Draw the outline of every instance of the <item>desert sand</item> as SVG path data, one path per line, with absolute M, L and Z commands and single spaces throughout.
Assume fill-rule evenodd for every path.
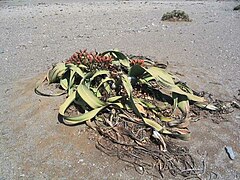
M 0 56 L 1 60 L 0 73 L 0 133 L 0 180 L 11 179 L 154 179 L 147 175 L 140 175 L 124 163 L 107 156 L 96 149 L 92 140 L 88 138 L 85 126 L 68 127 L 58 122 L 57 116 L 58 108 L 64 97 L 54 98 L 48 98 L 37 96 L 33 91 L 35 84 L 53 64 L 64 60 L 71 56 L 76 50 L 83 49 L 102 51 L 116 48 L 128 54 L 144 55 L 160 62 L 169 63 L 168 70 L 176 74 L 192 88 L 198 91 L 207 91 L 212 94 L 214 98 L 225 100 L 232 100 L 238 95 L 240 88 L 240 12 L 232 10 L 240 1 L 144 1 L 125 1 L 101 0 L 91 1 L 63 0 L 59 1 L 55 0 L 30 0 L 14 1 L 0 0 Z M 180 141 L 179 144 L 189 147 L 191 151 L 200 161 L 202 157 L 198 154 L 206 154 L 206 171 L 201 177 L 205 179 L 240 179 L 240 163 L 239 159 L 240 149 L 240 118 L 239 109 L 226 116 L 227 120 L 216 123 L 207 118 L 191 124 L 192 138 L 187 142 Z M 189 14 L 193 22 L 162 22 L 161 17 L 165 12 L 180 9 Z M 237 157 L 231 161 L 225 151 L 225 146 L 231 146 Z M 167 177 L 163 179 L 182 179 L 182 177 Z

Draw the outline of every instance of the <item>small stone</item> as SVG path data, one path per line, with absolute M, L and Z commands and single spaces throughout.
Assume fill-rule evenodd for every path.
M 142 171 L 143 171 L 143 167 L 139 167 L 139 170 Z
M 235 159 L 235 155 L 231 146 L 226 146 L 225 149 L 230 159 L 233 160 Z
M 2 48 L 0 48 L 0 54 L 3 54 L 4 53 L 4 49 Z
M 240 10 L 240 5 L 239 5 L 235 7 L 234 8 L 233 10 Z
M 83 159 L 79 159 L 78 163 L 85 161 Z

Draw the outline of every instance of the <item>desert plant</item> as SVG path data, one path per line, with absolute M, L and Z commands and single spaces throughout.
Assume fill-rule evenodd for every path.
M 165 13 L 162 17 L 162 21 L 186 21 L 188 22 L 192 20 L 190 19 L 188 14 L 181 10 L 173 10 L 173 11 Z
M 181 82 L 172 74 L 166 71 L 166 69 L 159 67 L 157 63 L 145 57 L 132 56 L 128 56 L 121 52 L 113 50 L 101 53 L 93 52 L 89 53 L 86 50 L 77 52 L 66 61 L 54 65 L 48 72 L 44 80 L 49 84 L 57 82 L 67 95 L 67 100 L 59 107 L 59 113 L 62 117 L 64 123 L 72 125 L 82 123 L 86 121 L 97 120 L 106 121 L 107 124 L 113 127 L 113 123 L 103 118 L 99 118 L 103 113 L 111 114 L 113 109 L 120 116 L 125 114 L 125 112 L 130 113 L 139 124 L 144 123 L 147 127 L 151 127 L 155 131 L 161 133 L 166 134 L 184 139 L 188 139 L 190 133 L 187 128 L 190 120 L 189 113 L 191 104 L 204 108 L 215 110 L 216 107 L 208 104 L 204 98 L 196 95 L 186 84 Z M 75 116 L 67 111 L 70 106 L 76 106 L 80 115 Z M 45 95 L 49 95 L 39 90 L 39 84 L 34 91 L 38 94 Z M 64 94 L 60 92 L 58 95 Z

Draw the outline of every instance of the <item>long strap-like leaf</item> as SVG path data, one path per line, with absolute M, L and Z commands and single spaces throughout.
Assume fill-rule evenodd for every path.
M 65 112 L 66 110 L 71 104 L 75 99 L 76 97 L 76 91 L 74 91 L 66 100 L 60 107 L 59 110 L 59 114 L 63 117 L 63 121 L 68 124 L 75 124 L 80 123 L 85 121 L 90 120 L 96 116 L 100 111 L 106 107 L 107 106 L 103 106 L 90 111 L 83 114 L 82 115 L 73 117 L 65 115 Z
M 187 96 L 189 100 L 195 101 L 198 102 L 203 102 L 206 100 L 202 97 L 200 97 L 190 93 L 188 93 L 179 88 L 174 82 L 171 75 L 169 74 L 163 69 L 156 67 L 152 67 L 148 69 L 145 69 L 147 72 L 153 76 L 155 80 L 161 84 L 163 88 L 166 88 L 166 90 Z
M 92 119 L 101 111 L 110 105 L 116 106 L 120 108 L 124 108 L 123 107 L 121 103 L 111 103 L 105 104 L 105 105 L 94 109 L 85 113 L 80 115 L 81 116 L 69 116 L 65 115 L 65 112 L 68 107 L 72 104 L 76 97 L 77 93 L 75 90 L 66 100 L 60 107 L 59 110 L 59 114 L 63 117 L 63 121 L 67 124 L 71 124 L 72 125 L 81 123 Z
M 99 108 L 105 105 L 106 105 L 106 103 L 102 101 L 94 95 L 92 91 L 88 89 L 85 85 L 81 84 L 80 84 L 77 89 L 77 91 L 79 95 L 92 109 Z
M 126 75 L 123 75 L 122 78 L 122 82 L 124 87 L 128 94 L 129 99 L 131 107 L 137 116 L 143 119 L 144 122 L 149 126 L 153 128 L 158 131 L 162 131 L 162 133 L 171 134 L 171 132 L 166 130 L 165 128 L 164 128 L 158 123 L 150 119 L 142 117 L 142 116 L 135 103 L 132 96 L 132 86 L 130 82 L 130 81 Z
M 60 77 L 64 74 L 67 68 L 65 65 L 65 63 L 58 63 L 54 68 L 48 71 L 47 78 L 48 82 L 51 83 L 56 82 L 59 78 Z

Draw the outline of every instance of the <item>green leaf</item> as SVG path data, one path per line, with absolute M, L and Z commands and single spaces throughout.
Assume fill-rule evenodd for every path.
M 172 133 L 161 126 L 161 125 L 154 121 L 147 118 L 143 118 L 144 122 L 149 126 L 153 128 L 157 131 L 165 134 L 172 134 Z
M 187 97 L 185 100 L 181 100 L 178 102 L 178 106 L 181 111 L 186 114 L 188 114 L 190 110 L 189 100 L 188 102 Z
M 185 92 L 178 87 L 178 86 L 175 85 L 171 87 L 171 91 L 173 92 L 187 96 L 189 100 L 195 101 L 198 102 L 203 102 L 206 100 L 202 97 L 201 97 L 188 93 Z
M 188 93 L 193 94 L 192 88 L 191 90 L 186 84 L 181 82 L 177 82 L 176 84 L 179 88 Z
M 128 77 L 129 76 L 123 75 L 121 77 L 122 83 L 124 87 L 127 92 L 129 98 L 129 102 L 132 109 L 138 117 L 142 117 L 141 114 L 136 106 L 132 96 L 132 91 L 133 89 L 130 81 Z
M 111 103 L 108 105 L 112 105 L 116 106 L 121 109 L 125 109 L 125 108 L 122 103 Z
M 138 77 L 142 75 L 143 75 L 146 70 L 139 65 L 134 65 L 129 69 L 128 76 L 133 77 Z
M 53 79 L 53 74 L 57 71 L 59 67 L 64 66 L 65 68 L 65 63 L 63 66 L 63 63 L 60 63 L 56 64 L 56 65 L 51 68 L 53 69 L 49 69 L 47 75 L 47 79 L 50 84 L 54 78 Z
M 146 81 L 147 82 L 152 81 L 150 80 L 155 80 L 155 78 L 151 76 L 147 75 L 149 76 L 145 76 L 142 80 Z
M 105 106 L 103 106 L 98 108 L 97 108 L 83 114 L 79 116 L 73 117 L 68 116 L 64 116 L 64 122 L 68 124 L 76 124 L 80 123 L 93 119 L 99 112 L 105 108 Z
M 76 71 L 75 70 L 71 70 L 70 72 L 69 83 L 69 91 L 70 89 L 73 85 L 75 80 L 75 76 L 74 76 Z
M 85 75 L 85 74 L 80 68 L 75 65 L 74 66 L 70 66 L 69 69 L 73 71 L 79 75 L 79 76 L 83 78 Z
M 106 105 L 106 104 L 95 96 L 92 91 L 88 89 L 85 85 L 81 84 L 80 84 L 77 89 L 77 91 L 79 95 L 90 107 L 94 109 L 97 108 L 101 107 L 105 105 Z
M 129 81 L 128 75 L 127 77 L 124 73 L 121 77 L 122 82 L 124 87 L 127 92 L 128 96 L 131 97 L 133 88 L 132 87 L 130 80 Z
M 68 88 L 68 82 L 67 78 L 63 78 L 65 79 L 61 79 L 60 82 L 61 87 L 65 90 L 69 89 Z
M 116 60 L 120 62 L 121 64 L 122 65 L 126 67 L 130 67 L 130 64 L 129 59 L 126 55 L 121 52 L 113 50 L 111 51 L 107 51 L 101 54 L 104 55 L 109 54 L 114 57 L 114 60 Z
M 57 65 L 50 70 L 49 70 L 47 75 L 47 79 L 49 83 L 57 82 L 59 79 L 65 72 L 67 68 L 66 69 L 65 63 L 58 63 Z
M 152 75 L 155 79 L 160 81 L 164 81 L 164 83 L 168 83 L 172 85 L 174 85 L 174 81 L 171 75 L 163 69 L 156 67 L 151 67 L 145 70 L 147 71 L 147 72 Z
M 100 70 L 96 72 L 90 79 L 90 81 L 93 81 L 97 76 L 106 75 L 110 75 L 110 72 L 107 70 Z
M 160 132 L 167 134 L 171 134 L 171 132 L 164 129 L 161 125 L 154 121 L 147 118 L 143 118 L 133 99 L 132 94 L 132 86 L 127 76 L 126 75 L 122 75 L 122 82 L 125 89 L 126 90 L 129 97 L 130 105 L 133 110 L 137 116 L 141 117 L 146 124 L 155 129 L 158 131 L 162 131 Z
M 215 106 L 211 104 L 205 103 L 201 103 L 197 102 L 193 105 L 195 105 L 201 108 L 211 110 L 213 111 L 218 110 L 218 107 Z
M 169 91 L 173 92 L 187 96 L 189 100 L 200 102 L 204 102 L 205 100 L 204 98 L 196 96 L 196 95 L 191 94 L 184 91 L 176 85 L 175 85 L 174 81 L 172 77 L 172 75 L 168 74 L 165 70 L 157 67 L 151 67 L 147 69 L 145 69 L 156 81 L 160 83 L 162 87 Z M 145 79 L 147 81 L 152 80 L 152 78 L 147 76 Z
M 82 110 L 87 111 L 88 109 L 88 105 L 77 93 L 76 95 L 76 99 L 74 101 L 75 104 L 79 106 Z
M 143 106 L 147 108 L 150 109 L 154 109 L 157 107 L 151 103 L 139 98 L 141 104 L 146 106 Z
M 88 67 L 82 64 L 76 65 L 80 68 L 87 69 Z
M 184 113 L 186 114 L 189 113 L 190 109 L 189 101 L 187 97 L 187 96 L 175 93 L 172 93 L 172 96 L 174 100 L 174 108 L 175 110 L 176 106 Z
M 73 125 L 74 124 L 78 124 L 92 119 L 96 117 L 98 113 L 108 106 L 111 105 L 116 106 L 120 108 L 124 108 L 123 107 L 121 103 L 113 103 L 106 105 L 92 110 L 83 114 L 79 116 L 72 117 L 68 116 L 64 116 L 63 114 L 64 121 L 65 123 Z
M 121 64 L 122 65 L 126 67 L 130 67 L 130 63 L 128 59 L 120 59 L 119 61 Z
M 122 64 L 118 61 L 112 61 L 112 64 L 116 66 L 120 66 Z
M 104 87 L 107 93 L 108 93 L 109 95 L 112 90 L 109 84 L 108 83 L 104 83 Z
M 102 95 L 99 90 L 98 92 L 97 90 L 96 95 L 98 98 L 102 97 Z
M 112 103 L 121 99 L 123 97 L 121 96 L 113 96 L 115 97 L 111 97 L 107 99 L 107 103 L 108 102 Z
M 168 117 L 161 116 L 161 118 L 160 116 L 161 121 L 168 122 L 172 121 L 172 118 Z
M 90 79 L 93 75 L 95 73 L 91 72 L 89 72 L 85 74 L 84 75 L 81 80 L 80 83 L 80 84 L 84 84 L 85 85 L 90 89 Z
M 176 109 L 178 106 L 177 107 L 178 103 L 178 94 L 176 93 L 172 93 L 173 103 L 174 101 L 173 105 L 173 109 L 176 110 Z
M 96 89 L 96 91 L 98 91 L 100 87 L 106 83 L 106 82 L 111 81 L 114 83 L 115 83 L 115 80 L 113 78 L 107 77 L 103 79 L 102 78 L 101 82 Z
M 76 91 L 74 91 L 65 101 L 60 107 L 59 110 L 59 114 L 63 116 L 64 116 L 64 114 L 66 110 L 75 99 L 76 97 Z

